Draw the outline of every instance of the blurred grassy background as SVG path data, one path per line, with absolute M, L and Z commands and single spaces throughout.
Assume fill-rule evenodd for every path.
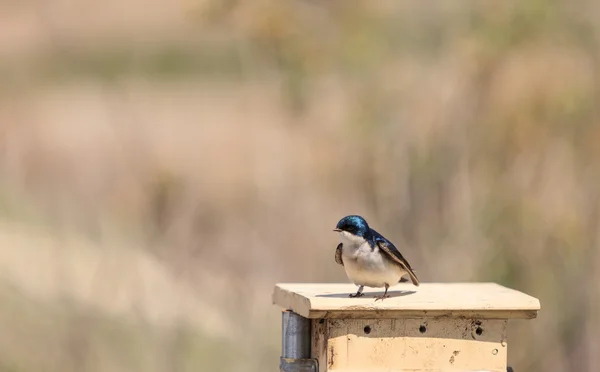
M 590 1 L 433 2 L 265 0 L 130 1 L 5 0 L 0 4 L 0 371 L 277 371 L 280 348 L 280 312 L 271 304 L 270 293 L 276 281 L 345 282 L 347 278 L 332 258 L 338 237 L 330 231 L 341 216 L 358 212 L 400 246 L 424 281 L 495 281 L 539 297 L 543 306 L 538 319 L 511 323 L 509 361 L 516 371 L 600 371 L 600 286 L 600 101 L 600 6 Z

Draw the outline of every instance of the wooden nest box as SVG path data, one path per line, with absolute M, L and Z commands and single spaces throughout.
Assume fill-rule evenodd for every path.
M 381 301 L 375 301 L 374 296 L 383 294 L 381 290 L 365 290 L 365 297 L 349 299 L 348 294 L 357 292 L 353 284 L 277 284 L 273 294 L 273 303 L 283 308 L 282 351 L 280 370 L 288 372 L 365 371 L 484 371 L 507 372 L 507 323 L 509 319 L 534 319 L 540 307 L 539 300 L 523 293 L 492 283 L 423 283 L 418 287 L 402 283 L 390 288 L 391 297 Z

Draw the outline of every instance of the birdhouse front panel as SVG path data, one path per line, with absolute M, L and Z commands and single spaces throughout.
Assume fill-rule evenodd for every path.
M 506 320 L 487 319 L 483 320 L 460 318 L 443 317 L 438 318 L 366 319 L 335 319 L 313 320 L 312 335 L 312 356 L 317 359 L 320 372 L 331 371 L 491 371 L 506 371 L 507 359 Z

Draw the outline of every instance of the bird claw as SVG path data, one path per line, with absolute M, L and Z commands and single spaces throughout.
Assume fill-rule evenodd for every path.
M 356 298 L 364 296 L 364 294 L 362 293 L 357 293 L 353 294 L 349 294 L 349 297 L 352 298 Z

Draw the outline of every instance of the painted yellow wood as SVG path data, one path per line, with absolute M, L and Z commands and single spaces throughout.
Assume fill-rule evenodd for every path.
M 408 283 L 401 283 L 390 288 L 389 293 L 391 297 L 381 301 L 375 301 L 374 296 L 383 294 L 382 290 L 365 288 L 365 296 L 360 298 L 349 298 L 348 294 L 356 292 L 357 287 L 351 284 L 319 284 L 281 283 L 274 286 L 273 303 L 285 309 L 289 309 L 307 318 L 356 318 L 399 318 L 440 317 L 465 317 L 475 319 L 512 319 L 517 318 L 526 319 L 535 318 L 540 308 L 539 300 L 521 292 L 492 283 L 422 283 L 418 288 Z
M 319 360 L 319 372 L 334 371 L 338 372 L 365 371 L 506 371 L 507 363 L 506 320 L 476 320 L 460 318 L 444 319 L 427 318 L 415 319 L 402 319 L 330 319 L 313 321 L 312 348 L 312 356 Z

